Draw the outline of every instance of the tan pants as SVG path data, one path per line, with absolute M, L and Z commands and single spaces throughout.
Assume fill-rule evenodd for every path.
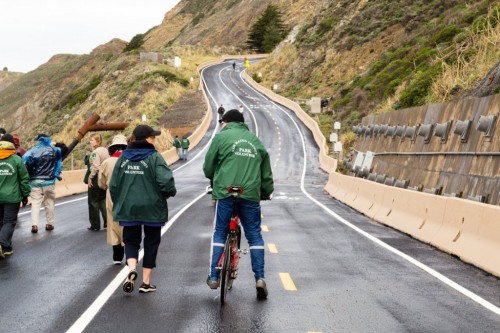
M 119 223 L 113 220 L 112 211 L 113 205 L 109 191 L 107 188 L 106 199 L 107 221 L 107 243 L 114 246 L 117 245 L 123 245 L 123 227 L 120 226 Z
M 35 187 L 31 189 L 30 198 L 32 207 L 31 208 L 31 213 L 32 225 L 38 226 L 39 220 L 40 209 L 42 201 L 45 209 L 46 223 L 52 225 L 54 224 L 54 218 L 55 196 L 55 185 L 51 185 L 49 186 L 39 187 Z

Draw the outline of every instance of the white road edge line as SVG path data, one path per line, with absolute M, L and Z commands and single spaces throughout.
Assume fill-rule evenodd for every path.
M 299 134 L 301 139 L 304 157 L 304 161 L 301 182 L 301 191 L 312 201 L 340 222 L 377 244 L 391 252 L 397 255 L 426 272 L 457 291 L 489 310 L 498 315 L 500 315 L 500 308 L 489 302 L 483 298 L 455 282 L 412 257 L 402 252 L 373 236 L 352 224 L 313 198 L 304 188 L 304 182 L 307 163 L 305 143 L 305 139 L 298 125 L 292 117 L 288 113 L 284 111 L 280 105 L 268 98 L 270 102 L 277 106 L 279 110 L 289 117 L 294 124 Z M 244 80 L 243 80 L 247 86 L 262 96 L 266 97 L 255 89 Z
M 124 281 L 129 271 L 128 267 L 126 265 L 109 284 L 97 298 L 67 331 L 68 333 L 81 332 L 85 329 L 95 316 L 102 308 L 108 300 Z M 205 191 L 196 198 L 181 210 L 171 219 L 167 223 L 162 229 L 161 234 L 163 236 L 179 217 L 189 208 L 200 199 L 206 196 Z M 144 254 L 144 250 L 140 249 L 138 261 L 142 260 Z

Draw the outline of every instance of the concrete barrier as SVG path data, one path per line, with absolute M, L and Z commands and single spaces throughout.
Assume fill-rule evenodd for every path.
M 500 253 L 500 207 L 496 206 L 482 204 L 478 202 L 471 201 L 464 204 L 464 201 L 456 198 L 446 198 L 447 203 L 445 208 L 442 227 L 436 237 L 430 243 L 447 252 L 455 254 L 463 260 L 482 268 L 500 277 L 500 261 L 497 254 Z
M 83 182 L 86 171 L 85 169 L 78 169 L 80 170 L 63 171 L 62 175 L 63 179 L 62 181 L 56 181 L 56 198 L 68 196 L 81 193 L 87 192 L 89 186 Z
M 446 198 L 434 195 L 385 186 L 384 196 L 382 200 L 379 204 L 379 211 L 372 217 L 377 221 L 409 234 L 422 241 L 429 243 L 434 239 L 442 227 L 444 212 L 444 208 L 446 205 Z

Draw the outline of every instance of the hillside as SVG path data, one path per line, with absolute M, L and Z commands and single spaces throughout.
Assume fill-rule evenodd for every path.
M 270 3 L 279 7 L 285 25 L 293 32 L 267 59 L 250 68 L 250 75 L 262 74 L 262 84 L 270 88 L 277 84 L 282 95 L 299 100 L 317 96 L 330 100 L 326 112 L 316 118 L 325 134 L 329 135 L 333 121 L 342 121 L 346 146 L 354 137 L 349 128 L 368 114 L 386 112 L 400 108 L 450 100 L 472 95 L 499 93 L 500 79 L 498 64 L 500 57 L 500 5 L 494 0 L 391 0 L 370 1 L 364 0 L 252 0 L 183 0 L 166 15 L 162 23 L 146 32 L 140 32 L 129 43 L 116 39 L 97 47 L 88 55 L 54 55 L 51 60 L 28 74 L 0 73 L 0 126 L 20 133 L 27 141 L 38 132 L 46 132 L 60 141 L 70 142 L 81 124 L 91 113 L 97 112 L 105 122 L 121 121 L 138 122 L 144 113 L 152 125 L 165 127 L 164 148 L 168 147 L 170 133 L 185 134 L 199 121 L 203 104 L 196 93 L 198 74 L 195 67 L 203 61 L 216 58 L 223 54 L 242 54 L 250 52 L 246 47 L 248 30 Z M 139 51 L 158 51 L 165 59 L 164 63 L 139 62 Z M 174 55 L 183 58 L 183 66 L 178 70 L 169 65 Z M 192 113 L 181 112 L 194 98 L 196 110 Z M 86 147 L 78 147 L 75 156 L 78 160 Z M 178 118 L 177 113 L 184 113 L 189 119 Z M 106 141 L 113 134 L 105 133 Z
M 269 58 L 250 69 L 250 74 L 263 74 L 262 84 L 270 88 L 278 83 L 280 93 L 293 99 L 306 99 L 315 96 L 329 99 L 328 113 L 317 118 L 326 134 L 330 133 L 333 121 L 341 120 L 345 133 L 364 116 L 373 112 L 383 112 L 431 103 L 442 102 L 464 97 L 498 93 L 500 85 L 497 79 L 480 93 L 474 89 L 482 80 L 492 76 L 500 59 L 500 37 L 499 28 L 500 6 L 497 1 L 487 0 L 470 1 L 460 0 L 394 0 L 369 1 L 365 0 L 297 1 L 222 1 L 196 0 L 180 2 L 177 7 L 166 16 L 162 24 L 149 32 L 145 46 L 152 49 L 171 44 L 198 44 L 209 45 L 220 50 L 244 52 L 248 29 L 270 3 L 278 6 L 286 25 L 297 34 L 275 50 Z

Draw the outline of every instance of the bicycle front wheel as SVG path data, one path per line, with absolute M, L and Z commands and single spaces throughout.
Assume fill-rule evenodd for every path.
M 232 264 L 233 259 L 231 253 L 231 237 L 228 237 L 225 244 L 224 251 L 224 258 L 222 267 L 221 272 L 221 305 L 224 305 L 226 298 L 227 292 L 229 288 L 230 284 Z

